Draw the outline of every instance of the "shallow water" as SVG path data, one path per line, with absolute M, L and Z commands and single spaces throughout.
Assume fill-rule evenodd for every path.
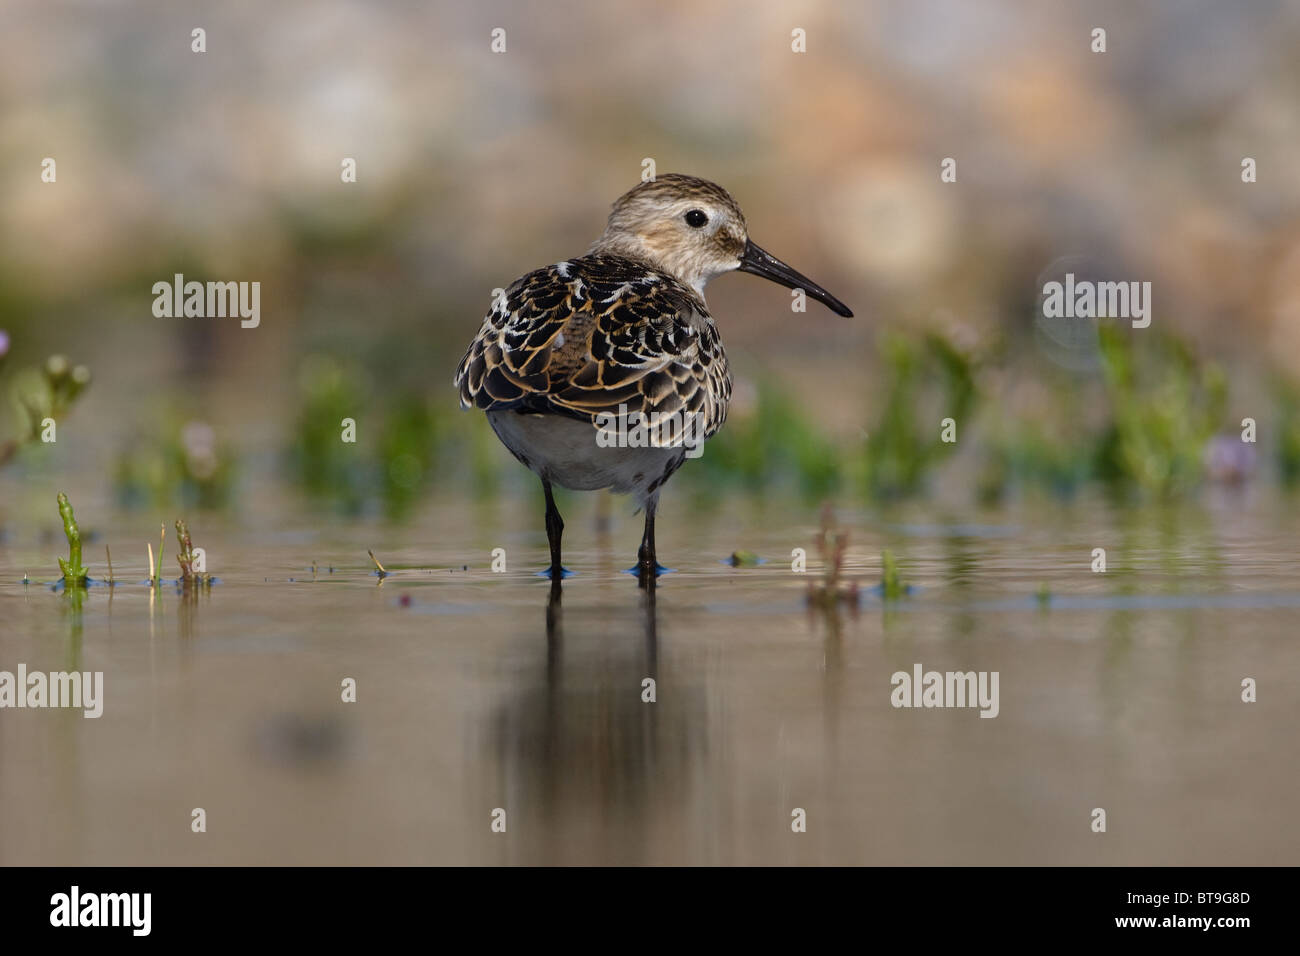
M 615 505 L 613 527 L 598 533 L 589 499 L 568 501 L 566 564 L 575 571 L 557 607 L 535 571 L 547 561 L 540 514 L 530 498 L 508 494 L 503 508 L 434 503 L 409 528 L 311 518 L 307 512 L 227 524 L 191 515 L 190 526 L 220 584 L 190 595 L 144 588 L 144 542 L 158 518 L 114 514 L 85 552 L 99 578 L 104 540 L 112 544 L 119 585 L 70 596 L 47 588 L 62 543 L 17 520 L 0 549 L 0 669 L 104 671 L 104 716 L 91 720 L 72 710 L 0 709 L 0 863 L 126 864 L 271 863 L 877 863 L 1294 864 L 1300 861 L 1296 729 L 1300 724 L 1296 509 L 1283 498 L 1220 496 L 1194 507 L 1117 511 L 1094 502 L 976 513 L 914 504 L 882 515 L 840 514 L 851 535 L 848 574 L 866 589 L 878 581 L 881 548 L 893 548 L 915 593 L 889 606 L 865 592 L 857 612 L 808 611 L 803 594 L 818 565 L 815 509 L 787 502 L 704 514 L 664 498 L 659 557 L 671 567 L 651 605 L 626 574 L 639 536 L 638 520 Z M 892 707 L 890 675 L 920 663 L 926 670 L 999 672 L 999 712 Z M 721 561 L 740 547 L 769 559 L 757 568 L 732 568 Z M 794 547 L 809 549 L 810 574 L 790 571 Z M 380 582 L 365 555 L 369 547 L 394 574 Z M 1258 703 L 1240 701 L 1244 677 L 1258 680 Z M 1107 572 L 1090 571 L 1094 547 L 1107 548 Z M 207 833 L 190 832 L 194 807 L 206 810 Z M 341 681 L 356 679 L 357 703 L 341 701 Z M 489 570 L 494 547 L 505 548 L 506 573 Z M 807 833 L 791 832 L 793 809 L 807 812 Z M 1091 832 L 1096 807 L 1107 810 L 1107 833 Z M 507 833 L 491 832 L 493 809 L 505 809 Z M 656 702 L 642 702 L 644 678 L 656 680 Z

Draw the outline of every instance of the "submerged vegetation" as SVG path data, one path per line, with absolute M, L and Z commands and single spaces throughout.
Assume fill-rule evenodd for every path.
M 85 588 L 90 582 L 87 568 L 82 563 L 82 544 L 81 533 L 67 493 L 59 492 L 57 496 L 58 509 L 69 550 L 69 557 L 57 559 L 62 576 L 59 583 L 65 589 Z M 177 582 L 185 589 L 195 585 L 209 586 L 216 580 L 204 569 L 200 551 L 194 548 L 188 527 L 184 519 L 176 519 L 175 526 L 178 544 L 177 560 L 182 574 Z M 160 528 L 159 548 L 155 555 L 151 541 L 146 543 L 148 576 L 147 583 L 151 589 L 160 588 L 163 583 L 162 575 L 163 555 L 167 529 L 163 524 Z M 108 571 L 107 581 L 93 583 L 114 587 L 116 583 L 114 578 L 111 551 L 106 544 L 105 549 Z
M 910 592 L 910 588 L 902 579 L 896 558 L 891 550 L 885 549 L 882 553 L 881 563 L 882 569 L 882 575 L 880 588 L 883 599 L 887 601 L 897 600 L 904 597 Z
M 177 519 L 175 523 L 178 543 L 178 552 L 177 559 L 181 574 L 181 583 L 183 587 L 189 587 L 193 585 L 200 585 L 209 586 L 212 582 L 212 577 L 203 568 L 196 568 L 197 560 L 188 527 L 183 520 Z
M 822 578 L 809 582 L 806 599 L 809 606 L 831 611 L 842 604 L 858 607 L 859 593 L 857 583 L 844 580 L 844 568 L 849 538 L 848 532 L 837 527 L 831 505 L 823 505 L 820 528 L 814 543 L 820 555 L 822 564 Z
M 149 562 L 149 576 L 148 583 L 153 588 L 159 588 L 162 583 L 161 571 L 162 567 L 163 552 L 166 535 L 165 525 L 160 527 L 160 544 L 156 559 L 152 547 L 151 543 L 147 543 L 147 547 Z

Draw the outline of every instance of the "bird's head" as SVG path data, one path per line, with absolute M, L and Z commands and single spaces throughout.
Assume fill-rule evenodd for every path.
M 852 316 L 852 312 L 830 293 L 756 245 L 749 237 L 744 215 L 733 197 L 723 188 L 707 180 L 678 174 L 664 174 L 627 192 L 615 202 L 603 235 L 593 246 L 591 251 L 618 254 L 647 263 L 701 292 L 709 280 L 724 273 L 738 270 L 752 273 L 793 289 L 798 288 L 842 316 Z

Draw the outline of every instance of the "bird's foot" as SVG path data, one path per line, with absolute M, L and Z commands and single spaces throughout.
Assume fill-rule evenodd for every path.
M 675 573 L 676 569 L 666 567 L 654 562 L 652 571 L 650 564 L 643 567 L 640 563 L 630 568 L 626 569 L 625 573 L 639 577 L 648 576 L 652 573 L 656 578 L 665 574 Z
M 550 580 L 554 580 L 553 568 L 548 567 L 537 572 L 537 576 Z M 577 573 L 561 566 L 559 578 L 562 580 L 570 578 L 576 575 Z
M 555 580 L 555 567 L 543 567 L 542 570 L 537 572 L 538 578 L 544 578 L 550 581 Z M 568 579 L 577 574 L 577 571 L 569 571 L 567 567 L 560 567 L 560 580 Z

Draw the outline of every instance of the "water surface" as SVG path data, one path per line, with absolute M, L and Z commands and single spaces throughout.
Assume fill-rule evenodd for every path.
M 62 543 L 17 520 L 0 549 L 0 669 L 104 671 L 104 716 L 49 710 L 0 710 L 0 864 L 875 863 L 1294 864 L 1300 861 L 1296 729 L 1300 724 L 1296 511 L 1285 500 L 1241 496 L 1180 508 L 1115 510 L 1095 502 L 972 513 L 912 504 L 880 514 L 840 514 L 851 534 L 849 575 L 865 588 L 877 583 L 882 547 L 898 553 L 914 594 L 890 606 L 866 592 L 857 611 L 809 611 L 803 596 L 817 570 L 816 509 L 790 502 L 700 512 L 666 498 L 660 525 L 660 558 L 673 568 L 649 603 L 626 574 L 639 536 L 638 519 L 615 505 L 612 526 L 599 532 L 587 500 L 569 502 L 566 563 L 576 571 L 557 605 L 535 572 L 546 560 L 541 520 L 532 500 L 510 495 L 503 506 L 434 503 L 408 526 L 349 523 L 300 511 L 254 523 L 191 517 L 190 526 L 222 583 L 193 595 L 144 588 L 144 542 L 158 518 L 112 514 L 85 552 L 101 578 L 103 541 L 112 542 L 119 587 L 70 596 L 47 588 Z M 1000 673 L 1000 713 L 891 707 L 891 674 L 923 668 Z M 731 568 L 722 560 L 741 547 L 767 558 L 759 568 Z M 791 572 L 793 548 L 809 549 L 809 574 Z M 381 582 L 369 567 L 368 547 L 395 573 Z M 1241 681 L 1258 680 L 1258 703 L 1241 702 Z M 1107 548 L 1107 572 L 1091 571 L 1093 548 Z M 207 833 L 190 832 L 194 807 L 206 810 Z M 1091 832 L 1092 810 L 1107 810 L 1107 833 Z M 341 701 L 343 679 L 356 679 L 357 703 Z M 807 833 L 791 832 L 793 809 L 807 812 Z M 505 548 L 506 572 L 491 572 L 491 551 Z M 505 809 L 506 834 L 491 832 L 494 809 Z M 642 701 L 644 679 L 654 678 L 657 701 Z

